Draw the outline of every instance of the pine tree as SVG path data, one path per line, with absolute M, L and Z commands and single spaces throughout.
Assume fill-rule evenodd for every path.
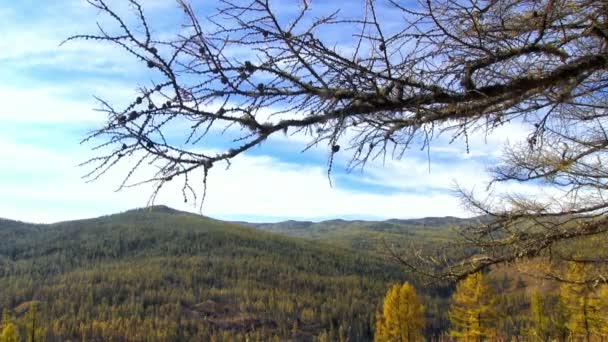
M 21 341 L 18 330 L 15 325 L 11 322 L 8 322 L 4 327 L 0 335 L 0 342 L 19 342 Z
M 549 319 L 545 305 L 545 299 L 537 288 L 532 294 L 531 298 L 530 315 L 530 319 L 531 325 L 528 333 L 531 340 L 538 341 L 544 341 L 548 340 L 549 336 Z
M 584 265 L 577 263 L 572 263 L 568 269 L 567 278 L 569 282 L 562 285 L 560 289 L 560 299 L 566 308 L 568 315 L 568 321 L 566 325 L 573 339 L 581 339 L 585 341 L 591 341 L 595 337 L 600 336 L 602 330 L 606 321 L 601 312 L 601 300 L 595 290 L 584 283 L 587 270 Z
M 450 309 L 449 315 L 452 326 L 450 335 L 462 341 L 481 341 L 486 339 L 495 337 L 497 334 L 496 327 L 498 315 L 496 308 L 498 301 L 493 289 L 489 283 L 481 273 L 476 273 L 469 276 L 457 285 L 457 289 L 452 298 L 452 305 Z
M 397 284 L 392 286 L 387 293 L 383 303 L 383 312 L 377 314 L 375 341 L 395 341 L 402 342 L 419 341 L 423 340 L 422 332 L 425 326 L 424 307 L 417 295 L 414 287 L 407 282 L 400 286 Z

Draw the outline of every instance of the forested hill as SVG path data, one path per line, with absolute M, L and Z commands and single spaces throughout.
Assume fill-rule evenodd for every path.
M 152 207 L 93 219 L 64 222 L 48 225 L 34 225 L 4 220 L 0 220 L 0 309 L 15 317 L 25 337 L 33 303 L 37 303 L 38 335 L 49 341 L 63 341 L 72 339 L 177 341 L 246 339 L 264 341 L 272 339 L 310 340 L 317 338 L 332 340 L 347 336 L 354 340 L 372 339 L 374 315 L 389 283 L 406 280 L 403 268 L 376 256 L 330 245 L 261 231 L 163 207 Z M 429 326 L 431 330 L 446 324 L 440 317 Z
M 418 219 L 393 219 L 381 221 L 346 220 L 337 219 L 318 222 L 304 221 L 286 221 L 275 223 L 259 223 L 237 222 L 240 224 L 250 226 L 260 230 L 332 244 L 359 251 L 365 250 L 382 254 L 386 248 L 386 243 L 390 243 L 391 247 L 396 249 L 409 247 L 413 243 L 418 246 L 432 248 L 447 242 L 455 237 L 454 228 L 474 224 L 483 218 L 464 219 L 453 217 L 430 217 Z
M 3 231 L 14 230 L 28 230 L 35 229 L 36 225 L 23 222 L 0 218 L 0 229 L 5 230 Z

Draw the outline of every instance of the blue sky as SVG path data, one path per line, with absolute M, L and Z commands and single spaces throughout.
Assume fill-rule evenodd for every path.
M 86 133 L 103 124 L 104 116 L 94 110 L 98 105 L 93 96 L 98 96 L 116 104 L 125 103 L 134 97 L 136 87 L 147 82 L 154 77 L 147 68 L 114 47 L 81 41 L 59 46 L 62 40 L 73 34 L 96 32 L 96 22 L 105 20 L 83 0 L 29 1 L 0 1 L 0 35 L 0 100 L 3 104 L 0 118 L 0 217 L 36 222 L 50 222 L 103 215 L 146 205 L 152 188 L 146 186 L 115 192 L 126 169 L 120 167 L 94 183 L 87 183 L 81 178 L 88 170 L 77 165 L 95 155 L 89 149 L 93 146 L 79 143 Z M 496 162 L 501 148 L 508 141 L 520 141 L 523 131 L 518 124 L 501 128 L 488 138 L 478 135 L 471 137 L 471 153 L 467 154 L 463 141 L 448 144 L 449 137 L 436 140 L 431 148 L 431 169 L 429 173 L 426 151 L 419 151 L 415 146 L 402 160 L 370 163 L 364 171 L 345 172 L 345 156 L 340 155 L 334 168 L 332 188 L 326 176 L 327 151 L 322 148 L 300 153 L 305 144 L 303 137 L 271 139 L 263 146 L 235 159 L 230 169 L 215 168 L 209 179 L 208 197 L 203 207 L 203 214 L 223 219 L 273 221 L 286 219 L 365 218 L 372 219 L 454 215 L 468 216 L 453 193 L 455 182 L 467 188 L 483 189 L 488 179 L 484 168 Z M 178 30 L 182 17 L 175 2 L 168 0 L 145 0 L 147 14 L 152 22 L 163 23 L 153 28 L 157 34 L 173 34 Z M 155 202 L 188 211 L 198 212 L 198 206 L 184 202 L 179 192 L 179 185 L 166 187 Z M 221 136 L 205 141 L 204 149 L 221 146 Z M 311 3 L 324 10 L 322 0 Z M 125 1 L 109 1 L 122 8 Z

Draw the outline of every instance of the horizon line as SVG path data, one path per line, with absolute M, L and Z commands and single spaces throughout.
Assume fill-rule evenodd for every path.
M 383 222 L 395 220 L 408 220 L 408 221 L 439 218 L 450 218 L 462 220 L 473 219 L 481 215 L 476 215 L 468 217 L 460 217 L 451 215 L 441 216 L 407 217 L 400 218 L 396 217 L 388 218 L 359 215 L 334 216 L 330 217 L 325 216 L 309 218 L 297 217 L 272 216 L 260 215 L 261 216 L 236 214 L 232 215 L 218 215 L 223 217 L 208 216 L 201 212 L 187 211 L 174 208 L 164 204 L 156 204 L 151 206 L 137 207 L 125 210 L 92 217 L 77 218 L 50 222 L 38 222 L 26 221 L 4 217 L 0 217 L 0 220 L 36 225 L 49 225 L 62 223 L 95 219 L 115 215 L 123 214 L 134 211 L 147 209 L 152 210 L 156 208 L 168 209 L 172 211 L 195 215 L 225 222 L 236 223 L 275 224 L 289 222 L 303 222 L 320 223 L 340 220 L 350 222 L 360 221 L 365 222 Z M 257 220 L 263 218 L 268 220 Z

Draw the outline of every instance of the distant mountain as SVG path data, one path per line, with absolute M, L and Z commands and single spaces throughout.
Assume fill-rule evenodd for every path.
M 406 278 L 401 267 L 378 256 L 322 243 L 267 232 L 161 206 L 155 206 L 97 218 L 44 225 L 35 225 L 7 220 L 0 220 L 0 313 L 5 309 L 13 312 L 22 330 L 28 325 L 26 311 L 35 303 L 39 303 L 39 335 L 47 341 L 86 340 L 228 340 L 266 340 L 270 339 L 308 341 L 322 334 L 337 337 L 340 330 L 355 340 L 371 340 L 375 311 L 388 285 Z M 430 329 L 436 329 L 446 322 L 432 322 Z M 309 223 L 291 222 L 292 227 L 305 226 Z M 334 222 L 332 227 L 342 224 Z
M 463 226 L 477 221 L 477 218 L 466 219 L 448 216 L 446 217 L 431 217 L 415 219 L 390 219 L 382 221 L 353 220 L 335 219 L 317 222 L 309 221 L 301 221 L 291 220 L 272 223 L 254 223 L 242 221 L 235 221 L 234 223 L 245 225 L 263 230 L 284 232 L 293 231 L 307 231 L 324 228 L 329 230 L 355 226 L 365 226 L 371 229 L 380 230 L 387 227 L 398 226 L 404 230 L 415 227 L 444 228 L 447 226 Z
M 449 217 L 434 217 L 415 219 L 391 219 L 383 221 L 345 220 L 337 219 L 318 222 L 304 221 L 286 221 L 275 223 L 254 223 L 240 222 L 238 223 L 264 231 L 328 243 L 352 249 L 373 252 L 384 252 L 387 244 L 397 249 L 409 247 L 412 243 L 423 246 L 432 247 L 446 242 L 456 237 L 453 229 L 477 223 L 482 218 L 473 218 L 465 219 L 447 216 Z

